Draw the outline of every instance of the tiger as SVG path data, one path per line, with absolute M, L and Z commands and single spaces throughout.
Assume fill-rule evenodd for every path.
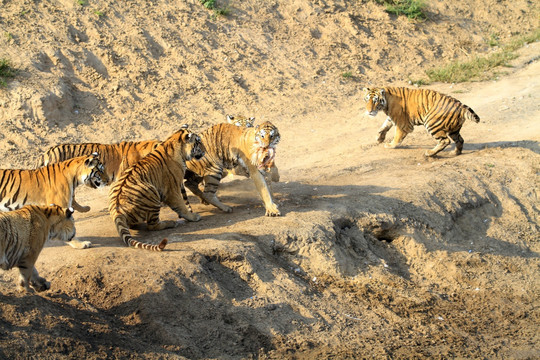
M 386 114 L 387 118 L 378 132 L 377 141 L 380 143 L 384 141 L 386 134 L 392 126 L 396 125 L 395 135 L 391 144 L 384 144 L 388 148 L 395 148 L 399 146 L 408 133 L 413 131 L 414 126 L 424 125 L 428 131 L 438 142 L 434 148 L 426 151 L 424 155 L 428 157 L 432 157 L 447 147 L 453 139 L 456 145 L 454 154 L 459 156 L 462 152 L 464 141 L 460 134 L 461 128 L 465 120 L 471 120 L 477 123 L 481 120 L 472 109 L 458 100 L 447 95 L 428 89 L 413 89 L 401 87 L 385 87 L 381 88 L 364 88 L 367 114 L 374 117 L 381 110 Z
M 204 203 L 209 203 L 225 212 L 231 212 L 232 208 L 224 204 L 217 198 L 216 193 L 225 169 L 232 169 L 240 165 L 253 181 L 266 209 L 266 216 L 280 216 L 281 214 L 272 198 L 271 192 L 261 171 L 271 167 L 274 162 L 276 147 L 280 140 L 280 135 L 276 126 L 268 121 L 254 127 L 245 128 L 226 123 L 219 123 L 207 129 L 200 134 L 206 153 L 202 159 L 188 161 L 185 182 L 186 187 Z M 201 183 L 203 190 L 198 188 Z
M 0 169 L 0 211 L 10 211 L 18 209 L 27 204 L 41 205 L 56 204 L 65 208 L 71 207 L 80 212 L 88 212 L 91 207 L 79 205 L 74 197 L 76 187 L 84 183 L 93 188 L 100 188 L 105 186 L 109 181 L 102 164 L 97 153 L 91 155 L 78 157 L 32 170 L 8 169 Z M 67 244 L 75 248 L 85 248 L 90 246 L 90 242 L 84 242 L 74 239 Z
M 111 186 L 109 197 L 109 211 L 121 238 L 127 246 L 155 251 L 162 251 L 168 242 L 165 238 L 157 245 L 136 241 L 130 233 L 129 227 L 145 221 L 149 230 L 160 230 L 177 226 L 179 222 L 171 220 L 160 221 L 159 217 L 160 209 L 162 203 L 168 206 L 180 216 L 190 221 L 200 221 L 200 215 L 192 212 L 187 207 L 181 193 L 185 173 L 186 161 L 192 159 L 201 159 L 205 151 L 200 137 L 183 126 L 180 130 L 171 135 L 168 139 L 157 145 L 155 149 L 145 157 L 124 171 L 117 181 Z
M 57 205 L 46 206 L 42 205 L 26 205 L 20 209 L 0 214 L 0 269 L 7 270 L 18 267 L 20 273 L 18 287 L 20 291 L 32 291 L 32 289 L 39 292 L 50 289 L 50 282 L 39 276 L 35 263 L 46 241 L 52 239 L 69 242 L 76 234 L 72 208 L 64 209 Z
M 112 144 L 89 143 L 69 144 L 62 144 L 49 148 L 45 153 L 41 155 L 38 161 L 38 167 L 44 166 L 84 155 L 89 155 L 95 152 L 99 153 L 105 168 L 105 171 L 111 183 L 117 179 L 123 170 L 132 165 L 152 151 L 160 142 L 156 140 L 146 140 L 135 142 L 123 142 Z
M 254 127 L 255 117 L 236 116 L 226 115 L 227 123 L 242 127 Z M 276 165 L 272 162 L 271 166 L 264 169 L 265 170 L 263 174 L 268 182 L 279 182 L 280 178 L 278 169 Z M 226 177 L 228 174 L 249 177 L 249 174 L 245 168 L 239 165 L 230 170 L 225 169 L 224 172 L 223 177 Z
M 254 124 L 255 118 L 253 117 L 238 116 L 226 115 L 227 123 L 232 124 L 236 126 L 243 127 L 254 127 Z

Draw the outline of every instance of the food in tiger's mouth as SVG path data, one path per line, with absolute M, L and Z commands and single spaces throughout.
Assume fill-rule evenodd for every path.
M 260 153 L 258 157 L 261 160 L 259 160 L 257 165 L 258 169 L 263 169 L 271 167 L 272 164 L 275 157 L 275 149 L 273 148 L 261 148 L 260 147 L 259 152 Z

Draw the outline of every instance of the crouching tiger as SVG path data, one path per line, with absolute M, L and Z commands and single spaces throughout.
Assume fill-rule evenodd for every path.
M 386 87 L 382 88 L 364 88 L 367 114 L 374 117 L 381 110 L 386 114 L 387 118 L 380 129 L 377 139 L 379 143 L 384 141 L 386 134 L 392 126 L 396 125 L 395 135 L 391 144 L 384 144 L 388 148 L 394 148 L 401 144 L 406 135 L 412 132 L 415 125 L 424 125 L 428 132 L 439 142 L 434 148 L 425 152 L 425 156 L 431 157 L 444 149 L 451 143 L 450 139 L 456 143 L 455 155 L 461 154 L 463 148 L 464 140 L 459 133 L 465 120 L 471 120 L 478 123 L 480 118 L 470 107 L 451 97 L 429 89 L 412 89 L 400 87 Z
M 47 239 L 55 239 L 63 241 L 69 241 L 75 236 L 75 227 L 72 215 L 73 209 L 64 210 L 59 206 L 54 205 L 46 206 L 27 205 L 19 209 L 5 213 L 0 213 L 0 268 L 8 270 L 14 267 L 18 267 L 20 274 L 18 285 L 19 289 L 29 291 L 31 288 L 38 292 L 50 289 L 50 283 L 39 275 L 35 267 L 35 263 Z
M 280 140 L 279 130 L 270 122 L 266 122 L 255 127 L 240 127 L 232 124 L 224 123 L 214 125 L 200 134 L 206 153 L 204 157 L 198 161 L 192 160 L 187 162 L 186 181 L 186 187 L 204 203 L 209 203 L 226 212 L 231 212 L 232 208 L 224 204 L 217 198 L 216 193 L 225 169 L 232 169 L 240 165 L 253 181 L 266 209 L 266 216 L 280 216 L 281 214 L 273 200 L 270 190 L 261 172 L 272 166 L 274 161 L 276 146 Z M 203 190 L 199 189 L 199 184 L 203 184 Z
M 102 164 L 97 153 L 87 156 L 82 156 L 54 164 L 48 165 L 34 170 L 0 169 L 0 211 L 7 211 L 15 210 L 27 204 L 41 205 L 56 204 L 65 208 L 72 207 L 79 212 L 87 212 L 91 208 L 87 206 L 81 206 L 75 199 L 75 188 L 83 183 L 93 188 L 100 188 L 105 186 L 109 181 Z M 86 248 L 90 246 L 90 242 L 84 242 L 74 239 L 68 243 L 75 248 Z
M 161 204 L 167 205 L 180 216 L 190 221 L 200 221 L 200 215 L 190 212 L 181 193 L 183 186 L 185 163 L 192 158 L 199 159 L 204 155 L 204 147 L 199 136 L 191 132 L 184 126 L 181 130 L 171 135 L 168 139 L 157 145 L 152 152 L 122 173 L 117 182 L 112 185 L 110 192 L 109 210 L 118 232 L 125 244 L 132 247 L 158 251 L 162 251 L 168 242 L 164 238 L 159 245 L 153 245 L 137 241 L 130 234 L 129 227 L 145 221 L 149 230 L 160 230 L 177 226 L 178 221 L 160 221 L 159 216 Z

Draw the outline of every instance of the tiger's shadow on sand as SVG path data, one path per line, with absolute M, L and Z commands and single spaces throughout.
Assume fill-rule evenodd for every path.
M 465 142 L 463 152 L 460 156 L 465 156 L 476 153 L 479 150 L 499 148 L 503 149 L 506 148 L 517 148 L 528 149 L 539 155 L 540 153 L 540 142 L 532 140 L 520 140 L 516 141 L 500 141 L 480 143 Z M 405 142 L 394 149 L 385 149 L 383 144 L 378 144 L 376 143 L 364 146 L 363 149 L 369 149 L 379 147 L 386 151 L 405 150 L 428 150 L 433 148 L 434 144 L 427 142 L 421 144 L 417 141 L 409 143 Z M 432 159 L 443 158 L 448 158 L 455 157 L 454 153 L 455 145 L 453 141 L 447 148 L 432 157 Z

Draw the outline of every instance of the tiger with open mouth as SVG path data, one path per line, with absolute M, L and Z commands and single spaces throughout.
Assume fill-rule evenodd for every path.
M 280 134 L 276 126 L 267 121 L 254 127 L 242 127 L 227 123 L 221 123 L 211 127 L 200 134 L 201 138 L 206 150 L 205 156 L 199 160 L 192 160 L 187 162 L 186 180 L 185 185 L 195 195 L 200 198 L 202 202 L 211 204 L 225 212 L 231 212 L 233 208 L 224 204 L 217 198 L 216 193 L 225 169 L 230 170 L 236 167 L 242 167 L 253 181 L 266 209 L 266 216 L 280 216 L 281 214 L 273 200 L 270 189 L 263 174 L 274 165 L 276 147 L 280 140 Z M 201 183 L 202 189 L 198 188 Z

